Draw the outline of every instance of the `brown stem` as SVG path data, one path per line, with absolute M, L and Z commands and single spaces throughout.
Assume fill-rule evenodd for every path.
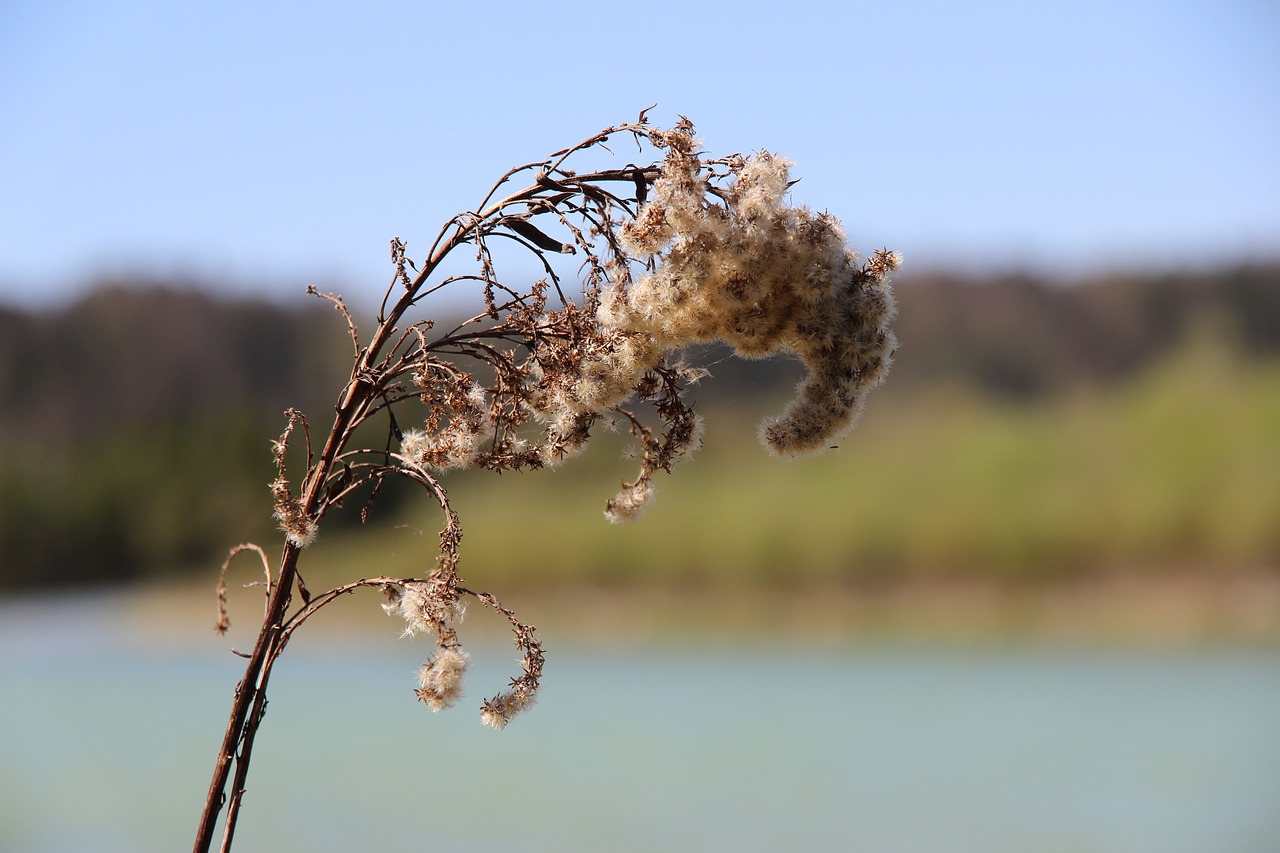
M 259 634 L 242 679 L 236 687 L 227 727 L 215 767 L 193 850 L 197 853 L 209 853 L 218 815 L 227 798 L 226 789 L 233 761 L 237 766 L 236 783 L 231 795 L 222 850 L 229 849 L 255 734 L 265 710 L 265 691 L 270 672 L 270 664 L 283 648 L 282 629 L 297 571 L 298 547 L 286 541 L 276 582 Z M 363 379 L 352 378 L 338 409 L 333 428 L 319 460 L 308 474 L 303 499 L 303 509 L 310 515 L 314 514 L 333 463 L 347 439 L 352 421 L 367 402 L 371 385 Z M 357 365 L 356 378 L 377 355 L 372 345 Z M 390 333 L 390 324 L 383 324 L 375 337 L 380 347 Z
M 346 317 L 358 353 L 350 379 L 337 406 L 334 425 L 318 457 L 307 472 L 300 499 L 302 511 L 310 521 L 318 521 L 335 496 L 326 487 L 354 431 L 386 389 L 390 366 L 379 364 L 380 353 L 389 346 L 395 352 L 398 320 L 423 296 L 424 286 L 446 256 L 483 229 L 490 234 L 508 206 L 530 201 L 552 191 L 575 191 L 625 204 L 596 186 L 600 181 L 651 182 L 657 178 L 657 168 L 637 169 L 633 167 L 576 175 L 558 169 L 567 156 L 577 150 L 596 145 L 614 133 L 637 132 L 641 124 L 619 126 L 564 151 L 539 174 L 538 182 L 494 202 L 492 197 L 508 178 L 524 168 L 511 171 L 494 188 L 476 213 L 454 218 L 442 229 L 420 271 L 411 281 L 401 270 L 384 297 L 372 338 L 361 351 L 350 316 L 338 298 L 327 296 Z M 195 853 L 210 853 L 216 823 L 223 804 L 228 806 L 221 849 L 226 852 L 231 846 L 256 733 L 265 713 L 266 689 L 273 665 L 299 621 L 286 621 L 296 577 L 300 547 L 285 541 L 274 587 L 270 593 L 263 623 L 241 679 L 235 689 L 230 715 L 211 781 L 194 846 Z M 448 520 L 442 539 L 457 548 L 457 520 L 437 482 L 424 473 L 423 482 L 437 494 Z M 384 309 L 398 283 L 405 288 L 388 312 Z M 236 769 L 229 800 L 227 789 L 233 763 Z M 312 459 L 308 431 L 308 462 Z
M 257 691 L 245 726 L 239 752 L 235 762 L 235 774 L 232 782 L 222 843 L 220 847 L 221 853 L 226 853 L 230 850 L 238 817 L 240 804 L 243 798 L 255 736 L 266 710 L 266 688 L 274 662 L 287 640 L 287 633 L 280 633 L 275 648 L 268 657 L 263 667 Z
M 299 549 L 287 542 L 282 555 L 277 584 L 270 600 L 260 633 L 246 667 L 245 674 L 235 689 L 232 707 L 222 745 L 218 756 L 193 850 L 197 853 L 206 853 L 210 850 L 219 811 L 226 799 L 225 790 L 232 763 L 236 758 L 237 748 L 246 737 L 250 729 L 256 729 L 257 721 L 250 722 L 249 711 L 265 688 L 265 683 L 258 684 L 264 663 L 273 650 L 278 639 L 284 614 L 289 604 Z

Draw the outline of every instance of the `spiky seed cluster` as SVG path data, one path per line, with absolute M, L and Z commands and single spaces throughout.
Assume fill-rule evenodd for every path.
M 270 485 L 274 500 L 273 514 L 289 542 L 299 548 L 305 548 L 314 542 L 318 533 L 318 524 L 306 514 L 301 504 L 292 494 L 287 481 L 278 476 Z
M 524 404 L 536 419 L 547 424 L 545 439 L 538 449 L 539 464 L 554 465 L 585 447 L 592 426 L 601 419 L 614 424 L 615 420 L 604 413 L 611 410 L 630 423 L 631 432 L 644 440 L 644 466 L 633 483 L 624 483 L 621 491 L 606 505 L 605 516 L 615 522 L 636 520 L 655 492 L 650 477 L 656 469 L 668 470 L 689 458 L 701 445 L 704 422 L 682 397 L 683 390 L 703 377 L 706 372 L 680 363 L 668 364 L 667 355 L 653 337 L 642 330 L 610 328 L 599 322 L 598 313 L 569 304 L 564 310 L 545 313 L 538 322 L 539 335 L 529 357 Z M 623 407 L 636 399 L 652 404 L 667 428 L 660 439 Z
M 419 686 L 415 691 L 418 698 L 435 712 L 452 706 L 461 696 L 464 675 L 469 663 L 469 656 L 458 642 L 455 627 L 465 615 L 465 601 L 460 597 L 456 584 L 456 575 L 438 572 L 439 576 L 426 581 L 411 581 L 383 586 L 386 600 L 382 608 L 390 615 L 399 615 L 407 624 L 402 636 L 412 636 L 422 633 L 437 637 L 438 651 L 423 664 L 418 673 Z
M 318 522 L 306 512 L 302 504 L 293 494 L 286 476 L 286 461 L 291 435 L 300 423 L 305 428 L 306 418 L 298 411 L 292 408 L 287 410 L 288 424 L 280 437 L 272 442 L 272 455 L 278 474 L 269 485 L 273 498 L 273 514 L 288 542 L 301 550 L 314 542 L 318 534 Z
M 437 712 L 452 706 L 462 694 L 463 676 L 469 663 L 469 656 L 459 645 L 442 649 L 422 666 L 419 672 L 419 688 L 414 692 L 433 711 Z
M 440 471 L 473 467 L 491 445 L 497 429 L 490 412 L 490 402 L 486 393 L 468 374 L 433 363 L 415 376 L 415 383 L 422 389 L 419 396 L 430 414 L 423 430 L 413 429 L 405 431 L 401 439 L 402 454 L 415 464 Z
M 547 334 L 537 351 L 537 357 L 530 365 L 528 406 L 539 418 L 551 421 L 598 412 L 623 402 L 633 395 L 639 375 L 661 362 L 661 354 L 648 337 L 624 330 L 595 328 L 590 315 L 572 304 L 562 311 L 547 313 L 542 323 L 543 328 L 560 334 Z
M 538 451 L 540 465 L 556 465 L 580 451 L 589 439 L 589 430 L 604 410 L 623 403 L 636 394 L 636 385 L 641 374 L 661 362 L 661 355 L 647 337 L 623 331 L 601 329 L 591 313 L 571 303 L 561 310 L 545 312 L 537 321 L 537 337 L 527 362 L 523 404 L 537 421 L 545 424 L 545 437 Z
M 536 694 L 520 685 L 508 691 L 485 701 L 482 707 L 481 720 L 483 724 L 497 730 L 503 729 L 514 716 L 532 706 L 535 699 Z
M 611 522 L 620 523 L 638 520 L 644 510 L 653 500 L 655 489 L 648 473 L 644 473 L 634 483 L 624 483 L 620 492 L 606 503 L 605 515 Z
M 424 581 L 412 581 L 397 585 L 389 585 L 384 588 L 384 594 L 387 600 L 382 606 L 387 615 L 397 615 L 404 619 L 406 626 L 402 636 L 410 637 L 418 634 L 439 635 L 461 622 L 465 614 L 466 602 L 459 595 L 454 585 L 444 580 L 428 580 Z
M 513 679 L 508 690 L 484 701 L 482 708 L 482 723 L 494 729 L 503 729 L 513 717 L 534 704 L 540 683 L 544 662 L 542 647 L 533 627 L 519 622 L 512 612 L 503 607 L 491 596 L 481 596 L 487 603 L 507 616 L 514 630 L 516 647 L 522 652 L 521 663 L 523 674 Z
M 785 205 L 791 162 L 765 152 L 730 167 L 737 175 L 720 204 L 709 200 L 691 124 L 684 123 L 660 137 L 669 152 L 649 203 L 621 232 L 622 244 L 640 257 L 659 256 L 658 269 L 628 286 L 616 285 L 603 296 L 598 318 L 605 328 L 647 333 L 660 351 L 708 341 L 726 341 L 742 357 L 757 358 L 781 351 L 795 352 L 810 370 L 784 414 L 763 423 L 760 434 L 767 449 L 789 457 L 817 451 L 854 426 L 868 392 L 882 382 L 897 344 L 889 325 L 896 311 L 887 277 L 900 263 L 900 256 L 882 250 L 863 265 L 847 246 L 842 226 L 832 215 Z

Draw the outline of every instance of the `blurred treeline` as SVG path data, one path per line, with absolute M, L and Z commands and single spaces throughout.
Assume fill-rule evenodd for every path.
M 693 355 L 709 364 L 713 376 L 694 394 L 709 420 L 707 447 L 692 464 L 659 481 L 659 501 L 639 526 L 609 527 L 598 510 L 633 464 L 618 461 L 623 437 L 555 471 L 498 476 L 477 472 L 447 480 L 464 516 L 463 558 L 509 580 L 626 581 L 642 575 L 666 580 L 767 582 L 778 572 L 832 582 L 927 574 L 1038 577 L 1110 569 L 1274 570 L 1280 563 L 1280 268 L 1255 266 L 1210 273 L 1118 277 L 1065 285 L 1016 276 L 987 281 L 905 276 L 897 284 L 901 349 L 887 385 L 873 395 L 865 421 L 834 454 L 794 463 L 770 459 L 754 442 L 754 422 L 778 409 L 800 371 L 791 361 L 741 362 L 713 349 Z M 307 412 L 322 441 L 334 400 L 349 371 L 351 347 L 342 318 L 320 301 L 290 306 L 151 283 L 102 285 L 72 305 L 38 312 L 0 309 L 0 584 L 11 587 L 96 582 L 214 570 L 229 546 L 248 539 L 276 548 L 267 485 L 274 473 L 269 448 L 290 405 Z M 436 526 L 429 504 L 392 488 L 374 514 L 381 531 L 353 531 L 355 515 L 325 527 L 318 560 L 417 563 L 370 566 L 370 571 L 417 575 L 430 563 Z

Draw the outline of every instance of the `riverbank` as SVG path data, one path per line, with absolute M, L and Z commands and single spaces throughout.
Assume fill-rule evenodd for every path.
M 870 644 L 947 645 L 1035 644 L 1070 646 L 1166 647 L 1223 644 L 1280 645 L 1280 572 L 1260 571 L 1252 573 L 1112 574 L 1019 586 L 974 580 L 915 580 L 864 587 L 804 585 L 769 589 L 707 586 L 566 586 L 494 592 L 524 620 L 534 623 L 549 646 L 632 647 L 684 644 L 841 646 Z M 256 578 L 246 574 L 234 579 L 231 591 L 232 630 L 225 640 L 214 633 L 216 576 L 211 572 L 207 583 L 157 584 L 58 596 L 59 618 L 94 624 L 133 643 L 205 647 L 250 646 L 260 618 L 262 586 L 242 586 Z M 382 612 L 377 591 L 367 590 L 339 600 L 322 612 L 297 636 L 304 642 L 392 642 L 401 628 Z M 506 624 L 473 601 L 461 631 L 465 643 L 507 644 Z M 49 596 L 12 596 L 0 599 L 4 622 L 12 629 L 25 613 L 48 612 Z

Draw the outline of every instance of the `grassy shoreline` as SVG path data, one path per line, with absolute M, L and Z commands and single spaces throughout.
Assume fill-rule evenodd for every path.
M 1224 573 L 1118 573 L 1033 584 L 1004 584 L 972 579 L 910 580 L 866 586 L 801 585 L 788 589 L 700 586 L 573 586 L 516 589 L 499 597 L 534 625 L 552 646 L 601 648 L 652 645 L 816 646 L 827 647 L 888 644 L 953 646 L 1034 644 L 1070 647 L 1160 648 L 1226 644 L 1280 647 L 1280 570 Z M 232 632 L 223 640 L 213 633 L 215 575 L 211 573 L 207 583 L 168 583 L 116 589 L 109 594 L 116 625 L 141 644 L 218 649 L 240 642 L 261 615 L 260 587 L 232 588 Z M 381 612 L 379 595 L 371 589 L 335 602 L 298 635 L 302 642 L 377 644 L 395 642 L 401 626 Z M 508 645 L 505 623 L 473 602 L 462 628 L 464 642 Z M 21 607 L 21 597 L 0 602 Z

